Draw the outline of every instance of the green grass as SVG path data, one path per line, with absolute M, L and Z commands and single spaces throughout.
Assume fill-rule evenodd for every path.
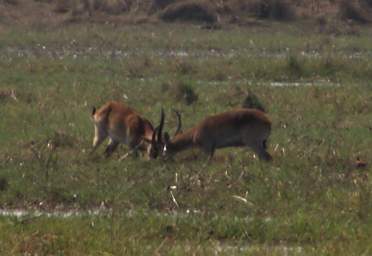
M 358 255 L 371 253 L 372 207 L 372 185 L 369 179 L 370 168 L 356 169 L 354 163 L 358 156 L 368 163 L 372 163 L 371 134 L 372 125 L 371 46 L 365 43 L 371 32 L 366 28 L 359 37 L 330 37 L 311 33 L 305 41 L 299 28 L 280 27 L 282 32 L 276 32 L 279 25 L 273 24 L 271 28 L 231 29 L 204 31 L 192 26 L 171 25 L 116 28 L 102 25 L 79 25 L 47 31 L 30 29 L 26 34 L 19 28 L 8 29 L 0 40 L 0 92 L 15 89 L 17 101 L 7 96 L 0 97 L 0 177 L 6 185 L 0 186 L 0 204 L 2 208 L 52 209 L 91 209 L 103 204 L 113 210 L 106 215 L 63 218 L 47 217 L 0 217 L 0 254 L 113 255 L 165 254 L 178 255 L 189 254 L 280 255 Z M 234 148 L 217 151 L 216 158 L 207 166 L 205 157 L 196 150 L 181 153 L 173 160 L 165 161 L 160 159 L 149 162 L 142 158 L 117 161 L 128 150 L 123 146 L 109 159 L 102 158 L 103 147 L 92 156 L 88 155 L 93 137 L 93 126 L 90 119 L 91 108 L 112 99 L 123 100 L 157 125 L 162 107 L 166 109 L 166 130 L 175 131 L 176 119 L 170 108 L 181 110 L 184 127 L 190 127 L 205 116 L 241 105 L 248 91 L 258 95 L 273 123 L 269 149 L 275 160 L 270 164 L 259 162 L 249 150 Z M 197 100 L 188 106 L 177 94 L 180 83 L 197 95 Z M 313 82 L 315 86 L 295 87 L 270 87 L 271 82 L 293 82 Z M 174 57 L 157 54 L 165 50 L 184 50 L 191 55 Z M 118 58 L 104 53 L 115 49 L 130 52 L 129 56 Z M 306 57 L 301 52 L 316 49 L 320 57 Z M 338 86 L 317 86 L 323 81 L 333 81 Z M 355 52 L 365 53 L 361 58 L 345 58 Z M 281 53 L 282 57 L 260 55 L 264 49 L 271 54 Z M 8 47 L 28 53 L 28 57 L 20 56 Z M 211 48 L 224 54 L 207 55 Z M 91 46 L 94 52 L 80 55 Z M 239 54 L 228 56 L 232 48 Z M 235 197 L 245 197 L 246 202 Z M 173 194 L 179 206 L 172 199 Z

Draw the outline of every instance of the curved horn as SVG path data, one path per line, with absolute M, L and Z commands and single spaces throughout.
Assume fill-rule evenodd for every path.
M 156 128 L 155 126 L 155 128 L 152 135 L 151 143 L 154 144 L 156 141 L 156 137 L 159 127 L 158 125 Z
M 176 114 L 178 123 L 177 122 L 177 127 L 176 131 L 174 135 L 175 136 L 181 132 L 182 124 L 181 118 L 181 114 L 177 110 L 173 109 L 173 113 L 174 111 L 175 113 Z
M 162 134 L 164 123 L 165 116 L 163 108 L 161 110 L 161 116 L 160 123 L 158 127 L 159 129 L 157 131 L 157 138 L 158 142 L 162 142 Z

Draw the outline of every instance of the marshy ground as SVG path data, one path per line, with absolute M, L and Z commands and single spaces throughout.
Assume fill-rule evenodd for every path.
M 31 255 L 141 255 L 145 254 L 250 255 L 358 255 L 371 253 L 372 207 L 372 185 L 369 178 L 372 159 L 372 45 L 370 41 L 372 31 L 369 26 L 357 26 L 358 33 L 330 34 L 320 32 L 306 22 L 297 24 L 269 22 L 262 26 L 239 26 L 227 25 L 218 30 L 206 30 L 195 24 L 148 24 L 121 26 L 106 24 L 79 23 L 56 27 L 18 26 L 2 28 L 0 42 L 0 204 L 7 214 L 15 209 L 27 211 L 17 216 L 0 216 L 0 254 Z M 103 147 L 93 155 L 88 155 L 93 137 L 93 126 L 90 119 L 91 106 L 99 106 L 108 100 L 123 100 L 157 125 L 162 107 L 166 110 L 166 130 L 174 131 L 177 122 L 171 108 L 181 110 L 184 128 L 189 127 L 206 116 L 242 105 L 248 95 L 255 95 L 272 119 L 273 126 L 269 149 L 275 160 L 269 164 L 258 161 L 251 151 L 237 148 L 218 150 L 214 160 L 206 166 L 206 157 L 196 150 L 187 151 L 170 160 L 147 161 L 142 158 L 129 158 L 122 162 L 117 161 L 128 150 L 123 146 L 109 159 L 103 159 Z M 368 164 L 361 165 L 358 159 Z

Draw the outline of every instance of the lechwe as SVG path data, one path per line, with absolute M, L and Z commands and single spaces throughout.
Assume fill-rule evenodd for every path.
M 184 132 L 180 132 L 181 116 L 177 114 L 179 123 L 176 134 L 170 139 L 168 132 L 158 138 L 158 142 L 162 144 L 164 156 L 171 155 L 191 147 L 199 147 L 209 155 L 209 160 L 214 156 L 215 149 L 229 147 L 242 147 L 246 146 L 250 148 L 257 154 L 259 158 L 268 161 L 272 160 L 271 156 L 267 151 L 267 140 L 270 134 L 271 128 L 271 122 L 264 112 L 254 109 L 239 108 L 237 109 L 214 115 L 207 117 L 192 128 L 189 129 Z M 163 119 L 159 126 L 162 128 L 164 119 Z
M 137 153 L 138 150 L 145 151 L 149 158 L 156 158 L 158 153 L 157 147 L 159 144 L 157 141 L 161 134 L 161 129 L 154 129 L 154 128 L 150 121 L 142 117 L 135 111 L 122 103 L 115 101 L 109 101 L 97 110 L 94 106 L 92 112 L 92 117 L 94 124 L 95 131 L 92 152 L 94 152 L 99 145 L 108 137 L 110 141 L 105 151 L 106 157 L 110 156 L 115 150 L 120 142 L 129 146 L 130 151 L 119 159 L 121 160 L 128 156 L 131 153 Z M 164 123 L 164 114 L 162 109 L 161 114 L 161 123 Z

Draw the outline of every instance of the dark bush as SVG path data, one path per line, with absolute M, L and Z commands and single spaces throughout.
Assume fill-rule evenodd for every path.
M 206 3 L 202 3 L 195 1 L 188 1 L 184 2 L 175 3 L 170 5 L 160 14 L 160 18 L 165 21 L 170 22 L 178 20 L 183 21 L 195 21 L 200 22 L 215 23 L 217 20 L 217 16 L 216 12 L 213 7 Z
M 127 11 L 130 9 L 132 2 L 131 0 L 81 0 L 85 9 L 90 11 L 96 10 L 101 11 L 108 14 L 117 15 Z
M 19 4 L 19 0 L 2 0 L 4 1 L 0 1 L 0 5 L 2 3 L 4 3 L 12 5 L 18 5 Z
M 344 0 L 339 3 L 339 14 L 341 19 L 348 20 L 352 20 L 361 23 L 366 23 L 367 21 L 366 17 L 364 16 L 359 8 L 352 3 L 347 0 Z
M 249 8 L 251 12 L 253 12 L 256 17 L 262 19 L 286 20 L 290 20 L 295 17 L 295 13 L 292 7 L 287 1 L 283 0 L 258 0 L 250 4 Z
M 109 14 L 115 15 L 120 14 L 129 10 L 131 6 L 132 0 L 81 0 L 77 1 L 71 0 L 58 0 L 55 7 L 54 11 L 60 13 L 65 13 L 71 11 L 76 14 L 81 14 L 82 12 L 89 11 L 90 16 L 93 11 L 100 11 Z
M 372 0 L 360 0 L 362 4 L 364 4 L 368 7 L 372 8 Z
M 131 2 L 130 1 L 122 0 L 117 0 L 115 1 L 102 1 L 100 8 L 97 8 L 100 10 L 108 14 L 110 14 L 117 15 L 127 11 L 130 9 Z
M 56 5 L 54 11 L 58 13 L 65 13 L 69 11 L 72 7 L 72 2 L 69 0 L 60 0 L 56 2 Z
M 55 0 L 34 0 L 35 2 L 46 3 L 51 3 Z
M 175 0 L 153 0 L 151 6 L 151 10 L 159 10 L 163 9 L 169 5 L 174 3 L 177 1 Z

